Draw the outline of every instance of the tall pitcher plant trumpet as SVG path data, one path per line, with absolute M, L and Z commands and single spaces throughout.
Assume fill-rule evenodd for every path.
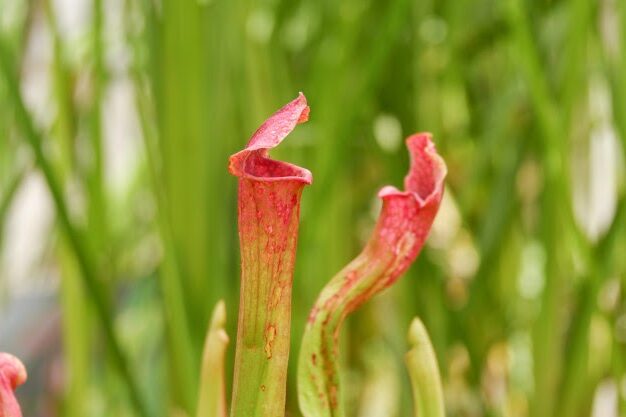
M 230 157 L 229 171 L 238 178 L 238 219 L 241 254 L 241 286 L 230 417 L 284 417 L 290 338 L 292 284 L 299 223 L 300 201 L 304 187 L 312 183 L 312 175 L 307 169 L 270 158 L 269 151 L 279 145 L 296 126 L 308 120 L 310 110 L 304 95 L 300 95 L 280 109 L 260 126 L 243 150 Z M 382 209 L 372 235 L 360 254 L 330 280 L 320 293 L 308 318 L 298 361 L 298 398 L 304 417 L 343 417 L 344 411 L 342 407 L 343 387 L 339 370 L 339 332 L 347 316 L 376 294 L 393 284 L 415 260 L 424 244 L 440 205 L 446 173 L 445 163 L 437 153 L 429 133 L 411 135 L 406 142 L 412 162 L 402 190 L 387 185 L 377 194 L 382 200 Z M 228 409 L 224 359 L 229 339 L 224 329 L 226 319 L 224 302 L 220 302 L 215 308 L 206 339 L 203 359 L 196 417 L 227 417 Z M 415 415 L 421 417 L 444 417 L 442 388 L 434 352 L 423 324 L 416 318 L 409 329 L 410 349 L 406 356 L 415 404 Z M 0 417 L 22 417 L 12 391 L 27 378 L 24 368 L 16 358 L 0 353 Z

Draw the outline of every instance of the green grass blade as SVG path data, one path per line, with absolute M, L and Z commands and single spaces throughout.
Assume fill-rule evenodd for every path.
M 120 375 L 127 386 L 131 402 L 140 416 L 145 417 L 149 415 L 146 407 L 141 397 L 140 391 L 116 335 L 104 291 L 99 283 L 97 270 L 84 240 L 70 219 L 69 211 L 63 196 L 60 184 L 43 150 L 43 141 L 23 103 L 19 88 L 20 83 L 15 71 L 14 63 L 4 41 L 0 38 L 0 70 L 5 80 L 9 90 L 9 95 L 16 112 L 16 117 L 23 136 L 28 143 L 35 156 L 36 163 L 43 174 L 49 189 L 61 226 L 76 257 L 81 273 L 85 287 L 94 305 L 98 319 L 104 332 L 107 346 L 110 350 L 112 359 Z

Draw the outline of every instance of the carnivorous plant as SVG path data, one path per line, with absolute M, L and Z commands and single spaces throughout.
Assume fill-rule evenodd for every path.
M 312 183 L 312 175 L 307 169 L 270 158 L 269 151 L 280 144 L 297 125 L 308 120 L 310 110 L 304 95 L 300 95 L 280 109 L 259 127 L 244 149 L 230 157 L 229 171 L 238 178 L 238 219 L 241 254 L 241 286 L 230 416 L 235 417 L 283 417 L 285 413 L 286 384 L 290 342 L 292 284 L 299 224 L 301 198 L 304 187 Z M 382 210 L 369 240 L 360 254 L 332 278 L 322 290 L 309 315 L 302 342 L 298 364 L 298 398 L 304 417 L 344 417 L 342 401 L 344 391 L 340 374 L 338 341 L 341 327 L 347 316 L 376 294 L 395 283 L 417 257 L 425 242 L 441 203 L 446 165 L 437 153 L 429 133 L 411 135 L 406 142 L 411 158 L 411 165 L 402 190 L 387 185 L 377 194 L 382 200 Z M 229 340 L 224 328 L 226 319 L 224 302 L 220 302 L 215 308 L 205 342 L 196 417 L 227 417 L 227 409 L 224 359 Z M 409 330 L 410 350 L 406 356 L 415 402 L 415 415 L 421 417 L 444 417 L 442 389 L 434 352 L 422 323 L 415 318 Z M 19 359 L 4 353 L 0 355 L 0 417 L 22 417 L 13 390 L 26 380 L 26 372 Z

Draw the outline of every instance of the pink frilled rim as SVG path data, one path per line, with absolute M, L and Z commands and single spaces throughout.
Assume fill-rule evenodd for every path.
M 7 353 L 0 353 L 0 417 L 21 417 L 21 413 L 19 405 L 14 395 L 14 390 L 26 381 L 27 375 L 26 370 L 21 361 L 14 356 Z
M 310 109 L 303 94 L 299 93 L 298 97 L 280 109 L 264 122 L 253 135 L 245 149 L 231 156 L 229 160 L 229 172 L 237 177 L 261 181 L 296 181 L 305 184 L 312 184 L 312 175 L 309 170 L 286 162 L 274 160 L 269 157 L 268 151 L 278 146 L 297 125 L 307 121 Z
M 0 378 L 8 382 L 11 388 L 14 389 L 25 382 L 27 378 L 27 373 L 25 368 L 19 359 L 12 355 L 7 353 L 0 353 Z
M 394 197 L 405 197 L 410 196 L 414 197 L 419 207 L 424 207 L 431 204 L 438 204 L 442 197 L 444 180 L 447 174 L 447 168 L 442 158 L 438 155 L 430 133 L 417 133 L 407 138 L 406 142 L 410 155 L 411 162 L 409 171 L 404 180 L 404 191 L 399 190 L 393 186 L 385 186 L 379 191 L 378 196 L 384 200 Z

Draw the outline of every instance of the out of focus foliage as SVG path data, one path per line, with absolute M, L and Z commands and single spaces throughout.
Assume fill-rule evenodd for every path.
M 0 334 L 0 348 L 25 349 L 27 364 L 38 364 L 28 383 L 42 389 L 22 391 L 25 416 L 192 416 L 196 397 L 201 349 L 210 311 L 219 298 L 227 299 L 230 335 L 234 337 L 238 300 L 238 257 L 236 223 L 236 180 L 226 173 L 227 156 L 241 148 L 256 126 L 277 108 L 303 90 L 310 101 L 311 117 L 275 155 L 311 169 L 315 184 L 304 192 L 294 292 L 293 359 L 310 306 L 326 281 L 359 250 L 377 214 L 375 194 L 383 184 L 400 184 L 408 165 L 402 139 L 415 131 L 431 131 L 449 168 L 446 196 L 427 249 L 401 282 L 348 322 L 343 375 L 350 390 L 347 408 L 352 416 L 406 416 L 411 411 L 410 384 L 401 359 L 407 348 L 404 337 L 412 316 L 420 315 L 430 333 L 442 368 L 449 416 L 590 416 L 626 416 L 626 237 L 624 188 L 626 137 L 626 2 L 621 0 L 501 0 L 379 1 L 257 0 L 0 0 L 0 267 L 3 305 L 25 305 L 25 295 L 45 287 L 58 294 L 60 320 L 17 323 L 29 334 Z M 14 242 L 27 232 L 30 265 L 21 278 L 14 274 Z M 298 415 L 293 373 L 288 395 L 288 415 Z M 27 217 L 28 230 L 13 225 L 20 212 L 47 218 L 46 222 Z M 38 189 L 41 198 L 23 199 Z

